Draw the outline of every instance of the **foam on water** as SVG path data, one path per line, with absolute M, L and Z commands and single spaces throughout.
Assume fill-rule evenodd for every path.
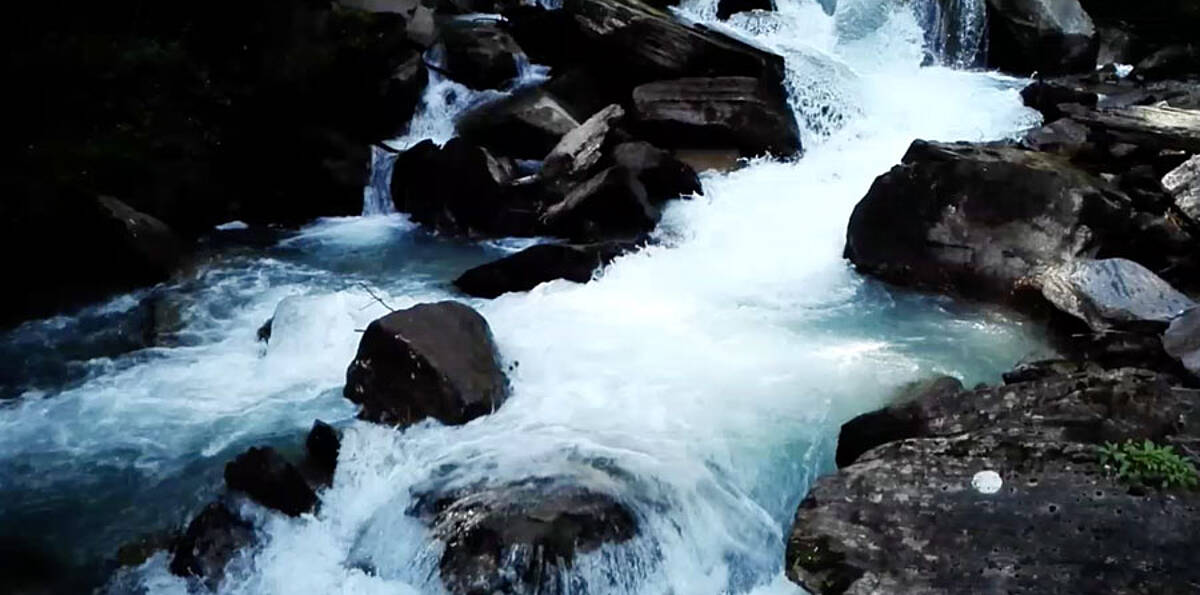
M 338 393 L 362 326 L 386 310 L 364 287 L 395 309 L 451 296 L 447 279 L 509 246 L 473 246 L 428 236 L 397 215 L 320 222 L 267 253 L 217 261 L 187 291 L 186 328 L 198 335 L 191 345 L 142 351 L 47 399 L 27 398 L 0 413 L 0 451 L 5 459 L 63 460 L 65 474 L 113 453 L 132 452 L 134 475 L 169 478 L 184 473 L 195 452 L 217 464 L 244 443 L 301 433 L 316 416 L 336 422 L 345 430 L 337 474 L 317 513 L 292 520 L 244 505 L 259 527 L 261 546 L 230 568 L 222 593 L 438 593 L 441 545 L 407 512 L 419 492 L 543 477 L 614 495 L 635 513 L 640 530 L 634 541 L 583 555 L 567 574 L 577 593 L 789 593 L 798 590 L 782 577 L 784 537 L 797 503 L 816 476 L 830 469 L 836 428 L 848 417 L 881 404 L 894 386 L 932 373 L 952 374 L 969 383 L 989 381 L 1042 343 L 1021 322 L 993 309 L 895 290 L 857 276 L 841 257 L 847 216 L 878 174 L 893 166 L 914 138 L 981 140 L 1004 137 L 1036 122 L 1037 115 L 1021 106 L 1014 81 L 986 74 L 920 67 L 927 51 L 919 14 L 896 8 L 850 32 L 844 0 L 831 18 L 813 1 L 781 2 L 778 14 L 739 15 L 724 25 L 786 56 L 793 101 L 805 130 L 806 155 L 796 162 L 759 161 L 733 174 L 705 174 L 703 197 L 671 204 L 657 233 L 662 244 L 620 258 L 588 285 L 552 282 L 526 293 L 470 302 L 488 318 L 513 384 L 513 396 L 498 411 L 459 428 L 423 423 L 401 432 L 351 420 L 352 410 Z M 184 593 L 185 582 L 167 574 L 165 555 L 114 578 L 111 592 Z M 409 135 L 446 135 L 448 114 L 429 93 Z M 254 328 L 274 314 L 270 347 L 253 342 Z M 711 6 L 696 3 L 681 9 L 705 21 Z

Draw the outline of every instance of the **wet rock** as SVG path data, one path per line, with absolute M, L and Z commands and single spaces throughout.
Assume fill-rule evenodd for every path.
M 740 168 L 744 162 L 739 152 L 735 149 L 712 149 L 690 148 L 678 148 L 673 151 L 676 158 L 690 167 L 697 172 L 714 171 L 726 173 L 734 171 Z
M 448 591 L 455 594 L 535 592 L 553 594 L 575 592 L 574 585 L 565 583 L 564 570 L 569 569 L 576 554 L 590 552 L 606 544 L 621 543 L 634 537 L 637 532 L 637 520 L 625 506 L 609 495 L 576 486 L 531 481 L 492 488 L 426 495 L 413 513 L 423 517 L 432 525 L 435 535 L 447 545 L 440 562 L 441 576 Z
M 1077 104 L 1092 108 L 1096 107 L 1099 99 L 1096 92 L 1080 88 L 1076 85 L 1059 81 L 1039 79 L 1024 88 L 1021 92 L 1021 97 L 1025 105 L 1037 110 L 1042 113 L 1046 122 L 1052 122 L 1063 117 L 1064 113 L 1057 106 L 1061 104 Z
M 1069 72 L 1090 72 L 1095 68 L 1099 49 L 1099 40 L 1094 24 L 1077 0 L 988 0 L 989 41 L 988 54 L 989 65 L 1005 71 L 1022 74 L 1037 72 L 1051 74 Z
M 698 175 L 693 168 L 670 153 L 643 141 L 621 143 L 612 149 L 612 159 L 619 166 L 628 169 L 644 187 L 649 201 L 656 205 L 671 199 L 687 196 L 704 194 Z
M 497 409 L 508 396 L 508 383 L 498 361 L 498 356 L 487 321 L 471 308 L 460 303 L 447 301 L 420 305 L 392 313 L 371 323 L 363 335 L 355 359 L 348 368 L 344 397 L 363 406 L 358 417 L 374 422 L 405 426 L 430 418 L 452 425 L 463 424 Z
M 634 114 L 641 126 L 646 139 L 661 147 L 736 147 L 743 155 L 752 156 L 769 153 L 778 156 L 796 155 L 801 149 L 797 125 L 784 96 L 758 79 L 747 77 L 717 77 L 713 78 L 687 78 L 649 83 L 636 88 L 633 93 Z
M 851 217 L 845 255 L 861 271 L 898 283 L 1006 300 L 1041 267 L 1094 256 L 1110 228 L 1128 220 L 1128 198 L 1106 182 L 1074 167 L 1061 157 L 998 145 L 945 144 L 915 141 L 899 166 L 876 179 L 866 197 L 857 205 Z
M 1162 337 L 1162 345 L 1167 354 L 1179 361 L 1185 369 L 1197 378 L 1200 378 L 1200 308 L 1192 308 L 1172 320 Z
M 1165 378 L 1143 370 L 1124 369 L 1062 376 L 962 393 L 953 398 L 934 398 L 920 407 L 921 436 L 882 445 L 867 452 L 854 464 L 818 481 L 800 506 L 787 544 L 786 575 L 813 593 L 935 593 L 950 592 L 1065 593 L 1112 591 L 1184 593 L 1200 578 L 1200 558 L 1189 537 L 1200 528 L 1200 517 L 1195 512 L 1200 496 L 1189 491 L 1134 492 L 1100 467 L 1096 447 L 1106 441 L 1148 438 L 1162 443 L 1191 444 L 1197 437 L 1196 391 L 1171 387 Z M 1002 483 L 994 493 L 971 486 L 973 478 L 981 471 L 994 471 Z
M 224 475 L 227 486 L 231 489 L 243 492 L 261 505 L 277 510 L 293 517 L 313 510 L 317 503 L 317 497 L 298 470 L 271 447 L 253 447 L 226 465 Z
M 1155 151 L 1178 150 L 1190 153 L 1200 153 L 1200 111 L 1167 107 L 1137 105 L 1128 107 L 1091 110 L 1067 106 L 1066 111 L 1074 119 L 1092 129 L 1094 134 L 1113 143 L 1128 143 Z
M 1089 128 L 1068 118 L 1062 118 L 1040 128 L 1027 132 L 1023 140 L 1023 145 L 1038 151 L 1059 154 L 1069 158 L 1092 148 L 1088 141 Z
M 420 0 L 338 0 L 338 4 L 360 11 L 396 15 L 403 18 L 404 24 L 404 30 L 408 38 L 422 47 L 430 47 L 437 36 L 437 29 L 435 21 L 435 7 Z
M 258 342 L 269 343 L 272 334 L 274 318 L 273 316 L 264 322 L 256 331 L 256 338 Z
M 626 89 L 650 81 L 688 77 L 749 77 L 759 80 L 766 88 L 782 90 L 784 65 L 781 57 L 744 41 L 715 31 L 684 25 L 660 10 L 633 0 L 565 0 L 564 11 L 573 16 L 581 37 L 587 44 L 585 51 L 595 70 Z
M 775 9 L 772 0 L 719 0 L 717 7 L 717 17 L 721 20 L 728 20 L 733 14 L 755 10 L 771 11 Z
M 649 200 L 646 190 L 631 171 L 624 167 L 613 165 L 571 189 L 563 200 L 549 207 L 542 216 L 542 222 L 547 230 L 556 235 L 579 241 L 585 241 L 624 237 L 634 237 L 652 230 L 660 219 L 662 213 Z
M 606 107 L 588 118 L 585 122 L 566 133 L 545 157 L 541 174 L 551 185 L 565 187 L 584 178 L 600 162 L 605 144 L 614 125 L 626 115 L 624 109 L 615 104 Z
M 228 509 L 223 503 L 212 503 L 191 521 L 182 537 L 177 541 L 171 555 L 170 570 L 173 575 L 184 577 L 195 577 L 202 580 L 213 590 L 221 581 L 226 566 L 240 550 L 253 544 L 255 540 L 253 527 Z
M 1194 222 L 1200 223 L 1200 155 L 1195 155 L 1177 168 L 1168 173 L 1162 180 L 1162 186 L 1169 194 L 1178 208 Z
M 864 453 L 879 445 L 920 435 L 924 430 L 922 424 L 927 415 L 920 408 L 928 402 L 944 398 L 955 397 L 965 388 L 957 378 L 942 376 L 911 383 L 900 390 L 888 407 L 880 410 L 859 415 L 841 426 L 836 453 L 836 463 L 839 468 L 852 464 Z
M 1105 259 L 1101 260 L 1083 260 L 1057 265 L 1040 274 L 1038 279 L 1043 297 L 1060 309 L 1084 321 L 1095 331 L 1118 329 L 1130 330 L 1163 328 L 1174 318 L 1195 303 L 1145 267 L 1126 259 Z
M 518 76 L 518 55 L 522 54 L 522 50 L 508 32 L 493 24 L 472 21 L 445 27 L 442 31 L 442 41 L 445 47 L 445 69 L 453 79 L 475 89 L 501 89 Z
M 330 485 L 335 472 L 340 448 L 340 438 L 336 429 L 321 420 L 316 420 L 306 439 L 305 445 L 306 455 L 305 464 L 306 470 L 310 471 L 321 485 Z
M 563 135 L 580 125 L 555 97 L 541 89 L 530 89 L 494 103 L 487 104 L 462 116 L 456 127 L 460 136 L 501 155 L 524 159 L 541 159 L 559 142 Z
M 495 156 L 486 149 L 460 138 L 454 138 L 440 148 L 430 141 L 423 141 L 397 157 L 392 174 L 392 200 L 397 211 L 410 214 L 413 221 L 450 233 L 492 236 L 522 236 L 537 235 L 537 195 L 528 187 L 515 185 L 516 169 L 511 159 Z
M 406 126 L 417 108 L 428 82 L 428 71 L 421 51 L 409 49 L 383 85 L 383 102 L 392 105 L 404 120 L 393 123 L 393 131 L 397 131 Z
M 1083 6 L 1096 22 L 1119 28 L 1129 33 L 1140 44 L 1160 45 L 1175 42 L 1195 41 L 1195 32 L 1200 25 L 1200 6 L 1189 0 L 1157 0 L 1143 4 L 1135 4 L 1118 0 L 1081 0 Z
M 1200 74 L 1200 44 L 1189 43 L 1168 46 L 1160 49 L 1139 61 L 1133 72 L 1139 77 L 1145 79 L 1158 79 Z
M 498 260 L 468 270 L 454 281 L 455 286 L 468 295 L 491 299 L 510 292 L 525 292 L 543 283 L 559 279 L 582 283 L 590 281 L 596 270 L 606 265 L 619 255 L 637 245 L 630 242 L 608 242 L 596 244 L 575 245 L 561 244 L 545 244 L 534 246 Z
M 1103 368 L 1094 362 L 1065 359 L 1049 359 L 1022 363 L 1002 375 L 1005 384 L 1014 384 L 1046 379 L 1059 376 L 1083 373 L 1097 373 L 1102 372 Z

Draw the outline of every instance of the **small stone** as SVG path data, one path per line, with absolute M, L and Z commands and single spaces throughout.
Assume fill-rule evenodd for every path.
M 972 487 L 981 494 L 995 494 L 1000 490 L 1003 484 L 1002 478 L 996 471 L 986 470 L 975 474 L 972 480 Z

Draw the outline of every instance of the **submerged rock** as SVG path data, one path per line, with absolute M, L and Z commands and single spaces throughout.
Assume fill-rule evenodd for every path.
M 774 87 L 756 78 L 731 76 L 708 78 L 687 78 L 649 83 L 636 88 L 633 93 L 635 114 L 647 139 L 662 147 L 735 147 L 747 157 L 769 153 L 778 156 L 793 156 L 801 150 L 798 128 L 785 96 Z
M 1099 47 L 1099 38 L 1092 20 L 1077 0 L 988 0 L 989 41 L 988 54 L 989 65 L 1010 72 L 1021 74 L 1039 73 L 1089 72 L 1095 69 Z
M 1128 199 L 1105 181 L 1075 167 L 1061 157 L 1004 146 L 934 143 L 916 140 L 905 155 L 902 164 L 876 179 L 866 197 L 856 206 L 850 220 L 845 255 L 861 271 L 898 283 L 960 292 L 964 294 L 1006 299 L 1040 267 L 1094 256 L 1107 229 L 1128 220 Z
M 317 504 L 317 497 L 298 470 L 271 447 L 253 447 L 226 465 L 224 475 L 227 486 L 231 489 L 243 492 L 259 504 L 279 511 L 290 516 L 296 516 L 313 510 Z
M 508 383 L 498 361 L 498 356 L 487 321 L 470 307 L 456 302 L 427 303 L 394 312 L 372 322 L 363 334 L 355 359 L 348 368 L 344 397 L 361 405 L 360 419 L 405 427 L 429 417 L 451 425 L 463 424 L 497 409 L 508 396 Z
M 1123 259 L 1092 260 L 1088 259 L 1058 265 L 1038 275 L 1042 295 L 1059 309 L 1084 321 L 1094 330 L 1163 328 L 1175 317 L 1195 304 L 1191 299 L 1179 292 L 1148 269 L 1134 262 Z
M 169 568 L 172 574 L 183 577 L 194 577 L 200 579 L 211 589 L 215 589 L 223 577 L 226 565 L 240 550 L 251 545 L 255 539 L 253 527 L 228 509 L 223 503 L 212 503 L 191 521 L 182 537 L 175 543 Z
M 305 441 L 305 450 L 306 454 L 305 463 L 306 470 L 313 474 L 318 483 L 324 485 L 330 485 L 335 472 L 340 448 L 340 438 L 336 429 L 321 420 L 316 420 Z
M 851 465 L 818 481 L 799 508 L 787 546 L 786 575 L 813 593 L 905 593 L 989 592 L 1027 593 L 1134 592 L 1188 593 L 1200 579 L 1200 556 L 1191 537 L 1200 529 L 1199 496 L 1191 491 L 1132 491 L 1100 466 L 1096 449 L 1102 442 L 1146 439 L 1179 444 L 1200 439 L 1200 419 L 1195 411 L 1196 391 L 1170 387 L 1166 378 L 1147 371 L 1124 369 L 1066 375 L 926 400 L 916 409 L 920 435 L 871 449 Z M 993 485 L 971 480 L 990 471 Z
M 417 508 L 412 513 L 425 518 L 432 526 L 435 535 L 447 545 L 438 566 L 447 591 L 456 594 L 509 593 L 537 592 L 554 595 L 576 592 L 565 576 L 576 554 L 592 551 L 606 544 L 621 543 L 634 537 L 637 532 L 637 520 L 627 508 L 612 496 L 580 487 L 530 481 L 491 488 L 421 496 Z
M 632 242 L 606 242 L 597 244 L 574 245 L 564 244 L 545 244 L 534 246 L 492 262 L 468 270 L 454 281 L 454 285 L 466 294 L 477 297 L 494 298 L 506 293 L 527 291 L 543 283 L 559 279 L 582 283 L 589 281 L 597 269 L 609 263 L 617 256 L 637 245 Z

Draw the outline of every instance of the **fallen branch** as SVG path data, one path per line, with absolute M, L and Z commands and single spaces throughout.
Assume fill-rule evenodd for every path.
M 397 311 L 389 305 L 381 298 L 365 283 L 360 282 L 357 285 L 367 293 L 374 300 L 391 312 Z

